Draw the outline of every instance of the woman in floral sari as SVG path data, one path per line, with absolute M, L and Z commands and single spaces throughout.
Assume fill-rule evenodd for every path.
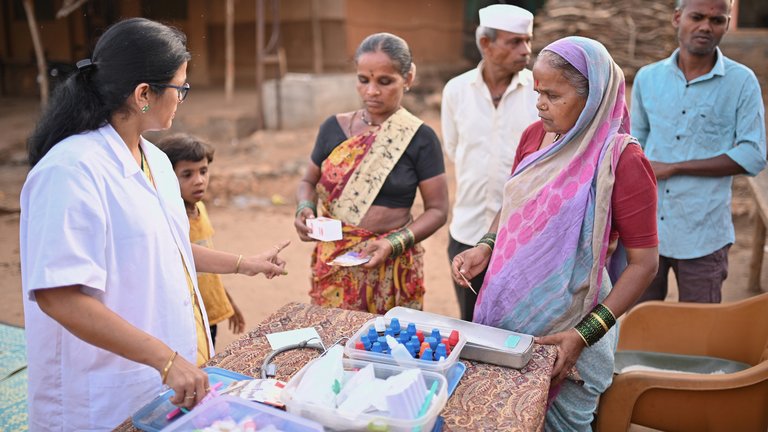
M 629 119 L 624 101 L 624 75 L 601 44 L 588 38 L 570 37 L 552 43 L 541 52 L 533 69 L 540 121 L 530 126 L 521 137 L 513 172 L 505 187 L 503 207 L 493 226 L 478 245 L 453 259 L 453 277 L 459 283 L 488 268 L 475 311 L 473 321 L 537 336 L 536 343 L 557 345 L 545 430 L 590 430 L 598 398 L 611 382 L 617 330 L 610 327 L 635 301 L 656 274 L 658 256 L 656 226 L 656 187 L 653 172 L 636 140 L 628 135 Z M 612 288 L 605 264 L 618 238 L 625 248 L 628 263 Z M 570 379 L 574 365 L 584 384 Z
M 342 221 L 343 239 L 331 242 L 317 242 L 312 258 L 312 285 L 310 293 L 313 304 L 382 313 L 396 306 L 422 309 L 424 291 L 423 250 L 418 243 L 432 234 L 447 221 L 448 193 L 441 145 L 433 130 L 400 106 L 402 97 L 412 84 L 415 74 L 410 51 L 405 41 L 395 35 L 380 33 L 367 37 L 358 48 L 355 57 L 357 68 L 357 90 L 365 106 L 361 109 L 332 116 L 321 125 L 311 159 L 297 192 L 298 205 L 294 225 L 302 241 L 313 241 L 305 219 L 317 217 L 319 204 L 321 215 Z M 349 252 L 370 257 L 370 261 L 360 266 L 345 267 L 331 264 L 334 259 Z M 414 220 L 411 210 L 417 190 L 421 193 L 425 210 Z

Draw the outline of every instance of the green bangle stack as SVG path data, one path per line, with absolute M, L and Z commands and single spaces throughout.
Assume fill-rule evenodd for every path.
M 299 201 L 295 215 L 296 216 L 305 208 L 310 208 L 313 212 L 314 215 L 317 216 L 317 210 L 316 205 L 313 201 L 307 200 L 302 200 L 300 201 Z
M 496 233 L 491 232 L 484 234 L 481 238 L 476 244 L 476 246 L 479 246 L 480 244 L 484 244 L 490 247 L 490 248 L 492 252 L 495 246 L 496 237 Z
M 604 304 L 598 304 L 593 310 L 582 319 L 574 328 L 582 338 L 587 346 L 592 346 L 603 337 L 616 322 L 615 316 Z
M 415 237 L 412 231 L 405 227 L 404 229 L 394 232 L 386 236 L 387 239 L 392 247 L 392 252 L 391 257 L 394 258 L 403 254 L 404 252 L 415 244 Z

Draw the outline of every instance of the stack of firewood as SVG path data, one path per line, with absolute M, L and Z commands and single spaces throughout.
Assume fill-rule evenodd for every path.
M 535 54 L 549 43 L 563 37 L 574 35 L 589 37 L 597 40 L 604 44 L 616 62 L 623 70 L 627 80 L 631 81 L 639 68 L 645 65 L 669 56 L 677 46 L 676 34 L 671 22 L 674 9 L 674 0 L 548 0 L 543 8 L 536 12 L 533 43 L 533 50 Z

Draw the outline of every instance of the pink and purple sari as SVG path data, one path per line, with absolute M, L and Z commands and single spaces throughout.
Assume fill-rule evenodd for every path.
M 624 98 L 625 87 L 623 73 L 600 43 L 579 36 L 558 40 L 544 49 L 557 53 L 589 79 L 589 94 L 585 106 L 574 127 L 558 141 L 530 155 L 521 161 L 506 184 L 496 243 L 475 310 L 474 322 L 539 336 L 555 333 L 572 327 L 609 293 L 611 286 L 605 266 L 610 233 L 611 203 L 616 167 L 622 151 L 634 139 L 625 133 L 629 128 L 629 119 Z M 581 429 L 584 422 L 588 426 L 599 394 L 606 389 L 611 380 L 616 329 L 598 343 L 584 350 L 576 365 L 589 392 L 578 392 L 571 401 L 565 385 L 548 411 L 546 428 Z

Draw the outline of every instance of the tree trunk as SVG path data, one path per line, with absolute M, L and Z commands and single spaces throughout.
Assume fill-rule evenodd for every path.
M 235 43 L 234 34 L 234 0 L 226 0 L 225 41 L 225 96 L 227 101 L 231 101 L 233 97 L 235 77 L 235 52 L 234 47 Z
M 39 33 L 34 11 L 33 0 L 24 0 L 23 5 L 25 10 L 36 57 L 38 70 L 37 80 L 40 90 L 41 107 L 44 109 L 47 105 L 49 98 L 49 85 L 46 60 Z

